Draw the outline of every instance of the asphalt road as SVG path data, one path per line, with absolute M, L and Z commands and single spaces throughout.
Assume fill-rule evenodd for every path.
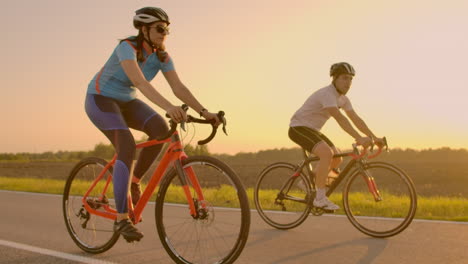
M 416 220 L 402 233 L 392 238 L 382 239 L 371 238 L 359 232 L 342 216 L 332 216 L 310 217 L 299 227 L 286 231 L 275 230 L 263 222 L 253 209 L 250 235 L 246 246 L 236 263 L 279 263 L 283 264 L 302 263 L 337 263 L 341 264 L 352 263 L 364 264 L 377 263 L 434 263 L 438 264 L 449 263 L 468 263 L 468 224 L 449 222 Z M 155 227 L 153 204 L 148 205 L 143 216 L 145 220 L 138 226 L 146 235 L 140 243 L 128 244 L 121 238 L 114 247 L 105 253 L 93 255 L 81 251 L 74 243 L 68 234 L 63 219 L 61 207 L 61 196 L 14 192 L 0 190 L 1 215 L 0 220 L 0 263 L 16 264 L 25 263 L 173 263 L 160 243 Z

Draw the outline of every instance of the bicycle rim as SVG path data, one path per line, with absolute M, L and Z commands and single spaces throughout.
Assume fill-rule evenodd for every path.
M 371 236 L 380 238 L 393 236 L 403 231 L 411 222 L 416 212 L 417 202 L 416 192 L 413 184 L 410 178 L 400 169 L 392 165 L 382 162 L 368 163 L 365 168 L 365 173 L 373 177 L 376 185 L 380 193 L 381 201 L 376 200 L 373 194 L 369 191 L 368 186 L 362 171 L 356 170 L 347 182 L 344 190 L 343 199 L 344 208 L 347 215 L 352 224 L 359 230 L 364 233 Z
M 84 207 L 82 200 L 85 193 L 103 169 L 107 162 L 99 158 L 87 158 L 77 164 L 72 171 L 67 181 L 64 192 L 63 199 L 63 211 L 66 225 L 69 233 L 76 244 L 85 251 L 91 253 L 101 253 L 109 249 L 115 244 L 120 235 L 114 233 L 113 228 L 113 220 L 88 213 Z M 110 185 L 104 199 L 102 195 L 106 180 L 113 173 L 111 168 L 98 183 L 94 189 L 89 195 L 87 200 L 89 205 L 99 211 L 103 211 L 111 209 L 115 210 L 115 203 L 113 199 L 112 185 Z
M 272 226 L 279 229 L 288 229 L 296 227 L 306 220 L 309 214 L 311 209 L 308 202 L 313 198 L 309 195 L 311 191 L 309 180 L 301 173 L 299 177 L 291 177 L 295 174 L 296 167 L 291 164 L 282 162 L 273 164 L 264 169 L 259 176 L 255 187 L 254 198 L 257 210 L 262 219 L 267 223 Z
M 204 197 L 200 197 L 195 190 L 192 183 L 188 184 L 192 196 L 195 202 L 199 215 L 195 218 L 190 215 L 187 200 L 175 170 L 171 170 L 164 178 L 157 196 L 155 212 L 157 229 L 161 242 L 173 260 L 179 263 L 232 263 L 237 259 L 244 247 L 247 240 L 250 223 L 250 211 L 246 194 L 244 188 L 235 173 L 225 164 L 215 158 L 198 156 L 188 158 L 182 162 L 185 173 L 192 169 L 201 187 Z

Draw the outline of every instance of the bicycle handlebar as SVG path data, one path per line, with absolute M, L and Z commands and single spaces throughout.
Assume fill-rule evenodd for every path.
M 353 144 L 353 153 L 349 154 L 353 159 L 360 159 L 364 157 L 368 152 L 368 148 L 365 148 L 363 152 L 360 154 L 356 154 L 360 152 L 359 151 L 356 144 Z M 378 146 L 378 148 L 377 152 L 373 154 L 368 156 L 368 159 L 371 159 L 376 157 L 381 154 L 382 151 L 385 146 L 387 152 L 388 150 L 388 144 L 386 138 L 387 137 L 383 137 L 383 144 L 382 146 Z M 371 152 L 372 152 L 374 145 L 373 143 L 371 146 Z
M 388 151 L 388 146 L 387 142 L 386 137 L 383 137 L 383 144 L 382 146 L 378 146 L 378 149 L 376 153 L 369 156 L 367 157 L 370 159 L 374 158 L 380 155 L 384 147 L 386 148 L 386 151 Z M 372 149 L 371 150 L 372 152 Z
M 212 132 L 211 133 L 206 139 L 198 141 L 198 145 L 203 145 L 209 143 L 215 136 L 217 132 L 217 130 L 219 126 L 215 126 L 216 120 L 214 119 L 208 120 L 196 118 L 188 114 L 186 122 L 181 122 L 181 127 L 185 132 L 185 123 L 211 124 L 212 128 Z M 166 139 L 172 136 L 177 129 L 177 127 L 178 123 L 174 122 L 171 118 L 170 123 L 170 130 L 163 136 L 159 138 L 157 138 L 158 142 Z M 222 122 L 223 126 L 222 128 L 224 133 L 227 135 L 226 126 L 226 120 L 224 116 L 225 115 L 224 111 L 219 111 L 217 115 L 219 120 Z M 182 108 L 185 112 L 186 111 L 188 110 L 188 106 L 184 104 L 183 103 Z M 167 113 L 165 117 L 170 117 Z
M 219 126 L 215 126 L 216 121 L 214 119 L 210 120 L 200 119 L 189 115 L 187 119 L 187 123 L 194 123 L 207 124 L 211 124 L 212 128 L 212 132 L 211 133 L 206 139 L 198 141 L 198 145 L 203 145 L 209 143 L 215 136 L 217 132 L 217 130 Z M 224 116 L 225 115 L 224 111 L 219 111 L 217 115 L 219 120 L 222 122 L 223 126 L 222 128 L 224 133 L 227 135 L 226 128 L 226 120 Z
M 352 144 L 353 149 L 353 153 L 350 153 L 349 156 L 350 156 L 354 159 L 356 160 L 359 159 L 363 158 L 367 153 L 367 148 L 364 148 L 364 151 L 360 154 L 355 154 L 360 152 L 359 151 L 357 147 L 359 145 L 355 144 Z

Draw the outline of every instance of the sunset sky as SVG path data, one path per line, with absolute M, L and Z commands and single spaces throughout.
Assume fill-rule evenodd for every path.
M 328 69 L 333 62 L 347 61 L 355 67 L 357 74 L 348 95 L 356 111 L 378 136 L 387 136 L 391 147 L 422 149 L 443 147 L 468 148 L 467 74 L 468 66 L 468 0 L 426 1 L 412 0 L 376 1 L 372 0 L 258 1 L 246 0 L 226 1 L 214 0 L 192 1 L 185 0 L 173 1 L 84 0 L 80 1 L 43 0 L 39 1 L 8 1 L 2 4 L 0 16 L 3 39 L 1 46 L 3 62 L 1 66 L 2 100 L 0 107 L 0 152 L 29 152 L 91 150 L 98 142 L 109 143 L 89 120 L 84 111 L 84 99 L 88 83 L 106 61 L 120 39 L 136 33 L 131 24 L 135 9 L 146 6 L 158 6 L 166 10 L 171 19 L 171 31 L 166 44 L 180 78 L 209 111 L 225 110 L 228 121 L 228 137 L 221 134 L 209 145 L 210 151 L 218 153 L 234 153 L 295 146 L 287 137 L 289 119 L 311 93 L 329 84 Z M 322 131 L 339 147 L 346 148 L 352 143 L 352 138 L 339 128 L 335 120 L 330 119 Z M 163 76 L 159 74 L 152 83 L 165 96 L 175 104 L 181 104 L 173 95 Z M 198 126 L 193 143 L 209 133 Z M 140 139 L 142 134 L 135 131 L 135 138 Z M 186 136 L 186 144 L 193 135 Z M 140 93 L 139 98 L 149 103 Z M 159 113 L 164 111 L 154 106 Z

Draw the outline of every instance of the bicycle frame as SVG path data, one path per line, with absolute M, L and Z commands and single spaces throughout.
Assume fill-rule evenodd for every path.
M 143 211 L 151 196 L 165 174 L 168 168 L 173 166 L 176 170 L 180 180 L 189 205 L 190 213 L 193 217 L 197 217 L 197 211 L 189 187 L 188 180 L 200 199 L 204 201 L 204 197 L 201 188 L 193 170 L 190 166 L 183 170 L 181 161 L 188 157 L 185 153 L 177 131 L 175 131 L 170 138 L 163 140 L 152 140 L 135 145 L 137 149 L 171 142 L 170 143 L 159 164 L 150 179 L 134 209 L 130 194 L 128 197 L 128 209 L 130 218 L 134 224 L 139 222 Z M 94 181 L 82 199 L 83 205 L 89 213 L 110 219 L 115 220 L 117 216 L 117 211 L 106 206 L 104 207 L 105 211 L 98 211 L 88 204 L 88 196 L 110 168 L 115 162 L 117 157 L 117 153 L 111 161 L 107 164 Z M 104 198 L 109 186 L 112 181 L 112 175 L 106 180 L 106 184 L 101 195 L 100 199 Z
M 373 195 L 375 201 L 381 201 L 382 199 L 376 183 L 374 178 L 369 172 L 364 169 L 368 160 L 364 159 L 365 153 L 360 156 L 356 148 L 353 152 L 349 152 L 337 154 L 332 157 L 339 158 L 351 156 L 352 160 L 347 163 L 345 167 L 342 171 L 329 187 L 326 193 L 327 196 L 331 195 L 337 187 L 350 173 L 355 166 L 363 175 L 363 177 L 368 187 L 369 192 Z M 313 174 L 311 166 L 309 166 L 311 162 L 318 161 L 320 157 L 314 156 L 310 156 L 304 151 L 305 160 L 299 165 L 294 174 L 291 178 L 299 177 L 305 166 L 308 178 L 312 180 L 310 182 L 312 188 L 315 188 L 315 183 L 311 176 Z M 281 191 L 283 191 L 287 184 L 284 185 Z M 381 151 L 380 149 L 378 154 L 371 157 L 370 158 L 377 156 Z

